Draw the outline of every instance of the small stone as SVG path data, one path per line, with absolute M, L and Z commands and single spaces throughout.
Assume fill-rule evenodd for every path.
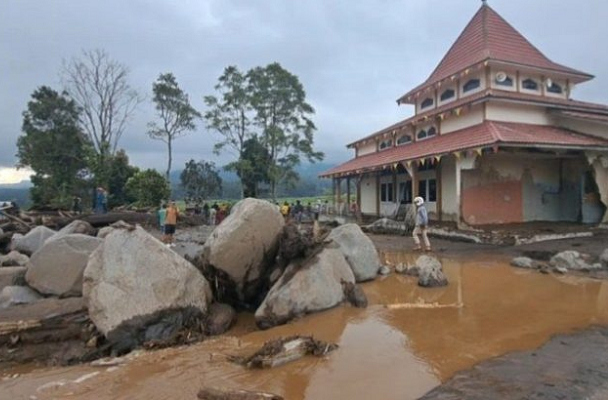
M 562 267 L 554 267 L 553 270 L 556 273 L 563 274 L 565 274 L 569 271 L 566 268 Z
M 390 267 L 386 266 L 387 265 L 383 265 L 379 267 L 378 274 L 381 275 L 385 276 L 389 274 L 390 274 L 391 270 Z
M 526 268 L 530 269 L 534 267 L 534 262 L 531 258 L 527 257 L 515 257 L 517 258 L 513 258 L 511 262 L 511 266 L 522 268 Z
M 97 346 L 98 340 L 97 336 L 93 336 L 87 341 L 86 346 L 88 348 L 96 348 Z
M 399 274 L 403 274 L 408 270 L 407 266 L 403 263 L 398 263 L 395 268 L 395 272 Z
M 603 268 L 608 269 L 608 248 L 604 250 L 600 257 L 600 262 Z

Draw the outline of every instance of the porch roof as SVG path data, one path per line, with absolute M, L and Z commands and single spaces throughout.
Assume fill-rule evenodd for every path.
M 339 176 L 388 168 L 396 163 L 417 160 L 450 154 L 456 152 L 504 145 L 513 146 L 519 145 L 523 146 L 571 148 L 593 148 L 608 149 L 608 140 L 581 134 L 567 129 L 550 126 L 494 121 L 485 121 L 483 123 L 446 134 L 404 145 L 392 147 L 388 149 L 357 157 L 324 172 L 319 176 L 324 177 Z

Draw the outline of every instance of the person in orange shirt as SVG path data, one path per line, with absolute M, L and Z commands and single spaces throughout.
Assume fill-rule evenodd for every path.
M 166 210 L 165 225 L 165 241 L 169 247 L 174 247 L 174 236 L 176 228 L 177 220 L 179 213 L 175 203 L 176 202 L 172 200 Z

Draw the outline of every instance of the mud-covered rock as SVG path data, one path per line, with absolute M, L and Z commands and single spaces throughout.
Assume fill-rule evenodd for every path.
M 368 305 L 368 301 L 366 296 L 362 288 L 358 285 L 354 283 L 348 282 L 343 282 L 343 288 L 344 294 L 346 299 L 352 306 L 360 308 L 366 308 Z
M 97 237 L 103 239 L 109 235 L 114 229 L 124 229 L 131 230 L 135 229 L 135 226 L 129 224 L 122 220 L 120 220 L 108 226 L 101 228 L 97 233 Z
M 371 280 L 377 276 L 378 269 L 381 264 L 376 248 L 370 238 L 364 234 L 360 227 L 356 224 L 345 224 L 332 230 L 326 240 L 332 240 L 336 242 L 352 270 L 357 282 Z
M 227 304 L 213 303 L 210 307 L 205 322 L 205 331 L 207 335 L 219 335 L 224 333 L 230 329 L 236 320 L 236 312 L 233 307 Z
M 56 234 L 56 231 L 50 229 L 44 226 L 37 226 L 24 235 L 18 234 L 13 234 L 11 248 L 27 255 L 31 255 L 41 248 L 44 244 L 46 240 Z
M 135 229 L 114 229 L 90 257 L 84 273 L 83 292 L 91 319 L 100 332 L 113 341 L 120 341 L 126 347 L 156 338 L 172 337 L 183 328 L 197 327 L 201 330 L 202 321 L 212 299 L 211 289 L 207 281 L 196 268 L 138 225 Z
M 0 293 L 0 308 L 5 308 L 17 305 L 33 303 L 42 298 L 42 296 L 35 291 L 28 287 L 24 286 L 5 286 Z
M 14 250 L 3 256 L 0 256 L 0 266 L 26 266 L 29 260 L 29 257 Z
M 437 258 L 426 255 L 422 255 L 415 261 L 415 266 L 418 270 L 418 285 L 424 287 L 438 287 L 447 285 L 448 281 L 444 274 L 441 263 Z
M 576 251 L 571 250 L 567 250 L 559 253 L 553 256 L 550 261 L 550 265 L 554 267 L 558 267 L 576 271 L 585 270 L 595 270 L 602 267 L 595 265 L 591 265 L 588 261 L 588 257 Z
M 599 259 L 601 264 L 602 268 L 607 269 L 608 269 L 608 248 L 604 250 Z
M 531 258 L 527 257 L 516 257 L 511 260 L 511 266 L 522 268 L 526 268 L 530 269 L 534 268 L 534 262 Z
M 83 273 L 91 254 L 103 241 L 98 238 L 82 234 L 67 234 L 46 242 L 42 248 L 33 254 L 28 264 L 26 279 L 28 285 L 43 294 L 65 297 L 82 295 L 82 285 Z
M 304 257 L 306 253 L 314 244 L 313 234 L 312 230 L 308 230 L 298 227 L 299 225 L 292 221 L 284 225 L 279 238 L 279 243 L 278 258 L 281 263 L 282 267 L 284 267 L 293 259 Z
M 248 303 L 257 301 L 261 287 L 267 282 L 267 277 L 274 262 L 277 253 L 279 237 L 284 225 L 284 219 L 277 208 L 269 202 L 251 198 L 247 198 L 237 203 L 232 209 L 231 213 L 213 232 L 204 245 L 202 256 L 197 263 L 209 280 L 221 284 L 221 288 L 214 289 L 216 297 L 220 302 L 235 302 Z
M 47 239 L 47 242 L 62 238 L 67 235 L 76 234 L 90 235 L 94 235 L 96 231 L 90 223 L 80 220 L 74 220 L 69 224 L 61 229 L 55 234 L 51 237 Z
M 10 267 L 6 267 L 0 268 L 0 290 L 5 287 L 10 286 L 16 285 L 20 285 L 21 281 L 27 270 L 27 268 L 23 266 L 14 266 Z
M 342 302 L 345 298 L 342 286 L 343 282 L 355 283 L 355 279 L 351 269 L 337 245 L 329 245 L 320 252 L 300 264 L 294 262 L 289 265 L 281 277 L 272 287 L 264 300 L 255 313 L 256 322 L 259 327 L 263 329 L 285 323 L 295 317 L 301 315 L 331 308 Z

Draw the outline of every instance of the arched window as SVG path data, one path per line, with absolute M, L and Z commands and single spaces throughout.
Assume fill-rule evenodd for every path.
M 448 89 L 444 91 L 440 96 L 441 101 L 445 101 L 446 100 L 454 97 L 455 95 L 455 91 L 451 89 Z
M 432 137 L 436 135 L 436 128 L 434 127 L 432 127 L 428 129 L 426 137 L 427 135 L 427 139 L 428 137 Z
M 564 91 L 560 85 L 553 82 L 552 85 L 547 88 L 547 91 L 551 93 L 560 94 Z
M 403 135 L 397 139 L 397 145 L 401 145 L 406 144 L 411 142 L 412 140 L 410 135 Z
M 481 82 L 480 79 L 472 79 L 470 80 L 464 84 L 463 88 L 463 92 L 465 92 L 465 93 L 480 87 Z
M 424 130 L 420 130 L 417 135 L 416 137 L 418 140 L 423 139 L 427 137 L 427 132 Z
M 380 143 L 379 148 L 381 150 L 392 146 L 392 140 L 388 139 L 390 140 L 386 140 Z
M 500 81 L 497 79 L 495 79 L 495 81 L 496 85 L 510 87 L 514 86 L 513 85 L 513 80 L 511 77 L 507 76 L 504 80 Z
M 522 88 L 524 89 L 537 91 L 538 89 L 538 84 L 535 80 L 528 78 L 522 81 Z
M 432 98 L 426 98 L 421 104 L 421 108 L 423 109 L 432 106 L 434 102 Z

